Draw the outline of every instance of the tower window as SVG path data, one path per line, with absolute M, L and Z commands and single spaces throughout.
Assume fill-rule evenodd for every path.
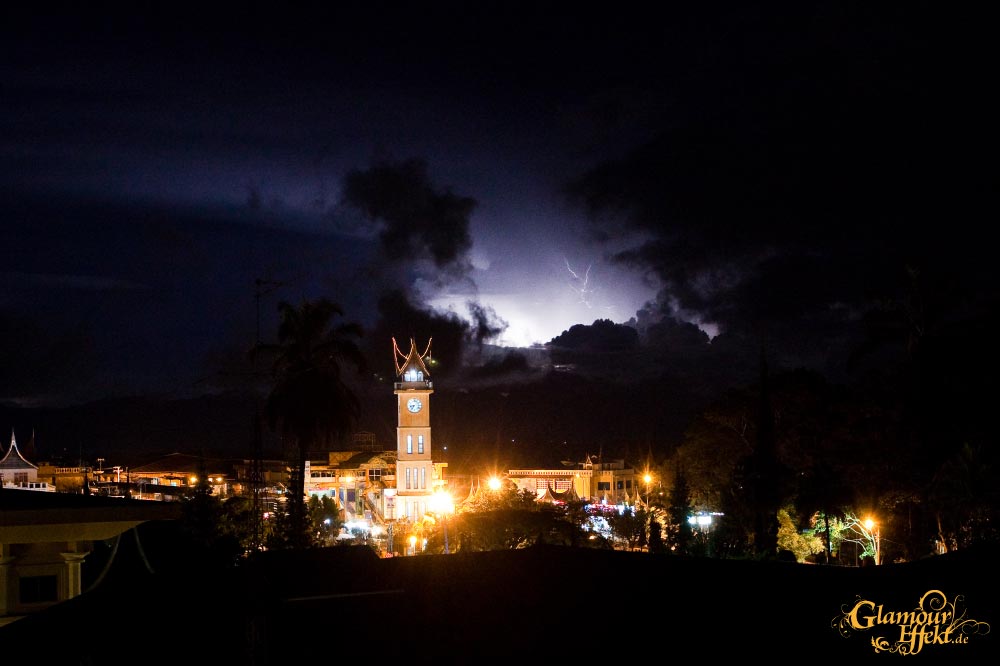
M 411 469 L 406 467 L 405 472 L 405 484 L 407 489 L 412 489 L 411 480 Z
M 425 475 L 426 469 L 421 467 L 420 472 L 420 489 L 426 489 L 426 473 Z
M 410 368 L 404 374 L 404 380 L 408 382 L 416 382 L 423 381 L 423 375 L 422 371 L 415 369 Z
M 407 434 L 406 439 L 407 442 L 406 451 L 407 454 L 413 454 L 413 439 L 412 434 Z
M 418 435 L 418 454 L 423 454 L 424 452 L 424 436 L 422 435 Z

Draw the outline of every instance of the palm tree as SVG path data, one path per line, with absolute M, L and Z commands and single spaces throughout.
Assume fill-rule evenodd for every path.
M 368 366 L 357 341 L 362 335 L 362 329 L 355 323 L 333 324 L 334 317 L 344 316 L 340 306 L 325 299 L 305 301 L 297 308 L 286 302 L 279 303 L 280 322 L 273 366 L 273 387 L 266 401 L 266 414 L 270 429 L 282 435 L 293 471 L 290 498 L 288 507 L 290 530 L 288 545 L 292 547 L 306 547 L 312 542 L 309 532 L 304 494 L 305 464 L 310 451 L 328 448 L 330 444 L 351 431 L 360 413 L 359 400 L 342 378 L 342 365 L 353 364 L 360 373 Z

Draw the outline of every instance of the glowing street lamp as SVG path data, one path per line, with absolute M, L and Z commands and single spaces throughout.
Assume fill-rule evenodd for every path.
M 450 494 L 444 491 L 440 490 L 432 495 L 430 502 L 431 510 L 442 516 L 444 531 L 444 553 L 449 555 L 448 524 L 448 515 L 454 511 L 454 502 Z
M 492 491 L 496 491 L 500 489 L 502 485 L 500 479 L 495 476 L 491 476 L 488 481 L 488 488 Z
M 653 477 L 649 472 L 646 472 L 643 477 L 643 481 L 645 485 L 646 492 L 645 503 L 645 509 L 648 516 L 648 526 L 642 526 L 644 531 L 648 527 L 650 531 L 649 533 L 650 539 L 652 535 L 652 526 L 654 518 L 649 502 L 650 498 L 650 488 Z
M 869 538 L 873 544 L 874 558 L 875 565 L 879 565 L 881 563 L 880 552 L 880 531 L 877 523 L 870 517 L 867 517 L 864 522 L 864 525 L 868 533 Z

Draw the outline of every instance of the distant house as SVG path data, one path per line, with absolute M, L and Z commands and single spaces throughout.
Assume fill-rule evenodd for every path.
M 119 478 L 107 481 L 109 485 L 127 486 L 134 497 L 138 495 L 143 499 L 153 499 L 167 501 L 179 500 L 201 482 L 206 482 L 212 493 L 223 498 L 229 494 L 232 471 L 230 461 L 209 459 L 196 455 L 177 453 L 172 453 L 149 463 L 128 469 L 117 475 Z
M 38 478 L 54 488 L 56 492 L 82 494 L 90 477 L 91 469 L 88 465 L 79 465 L 69 466 L 62 464 L 39 460 L 38 464 Z

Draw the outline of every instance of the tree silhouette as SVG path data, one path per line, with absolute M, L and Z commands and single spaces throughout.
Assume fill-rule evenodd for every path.
M 829 461 L 821 460 L 802 478 L 796 504 L 796 507 L 807 519 L 817 514 L 822 522 L 818 527 L 823 534 L 825 544 L 824 559 L 827 564 L 831 562 L 834 541 L 830 517 L 841 514 L 845 507 L 850 505 L 853 495 L 843 478 Z
M 672 549 L 679 554 L 690 554 L 693 532 L 689 519 L 691 497 L 686 475 L 683 465 L 678 461 L 674 476 L 674 480 L 669 497 L 669 511 L 668 542 Z
M 992 463 L 981 447 L 966 443 L 959 452 L 942 464 L 932 482 L 928 499 L 938 529 L 937 540 L 945 550 L 966 547 L 978 542 L 999 540 L 996 524 L 997 508 L 1000 503 L 996 471 Z
M 762 349 L 760 359 L 760 371 L 761 375 L 755 447 L 752 453 L 745 457 L 737 467 L 737 484 L 739 499 L 744 503 L 749 514 L 750 544 L 753 554 L 759 557 L 769 558 L 777 555 L 777 539 L 779 527 L 778 513 L 786 494 L 790 470 L 779 460 L 777 452 L 774 415 L 769 392 L 767 363 Z
M 291 486 L 288 504 L 289 547 L 306 547 L 312 542 L 304 495 L 305 464 L 311 451 L 328 448 L 334 442 L 351 431 L 360 414 L 359 400 L 342 377 L 342 364 L 352 364 L 361 372 L 368 366 L 358 344 L 363 331 L 354 323 L 333 324 L 334 318 L 344 314 L 339 306 L 324 298 L 314 301 L 305 301 L 297 308 L 286 302 L 279 303 L 280 320 L 275 360 L 272 367 L 274 385 L 266 401 L 266 414 L 270 428 L 282 435 L 292 470 Z

